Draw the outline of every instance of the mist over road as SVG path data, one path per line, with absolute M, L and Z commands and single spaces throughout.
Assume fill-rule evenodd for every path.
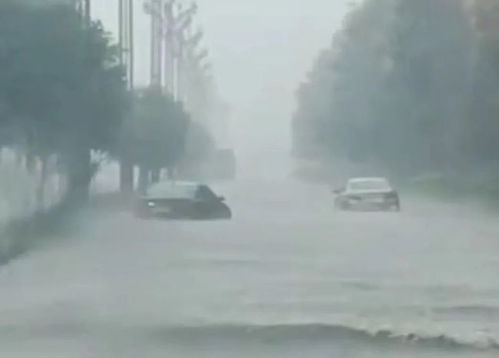
M 496 277 L 499 267 L 499 224 L 485 214 L 472 209 L 412 199 L 405 200 L 403 213 L 340 213 L 333 210 L 332 199 L 327 187 L 301 184 L 289 181 L 277 182 L 258 180 L 214 187 L 227 197 L 236 217 L 230 222 L 175 222 L 135 219 L 128 213 L 98 215 L 91 226 L 60 245 L 45 248 L 20 259 L 0 271 L 0 356 L 9 358 L 60 357 L 329 357 L 494 357 L 498 351 L 473 350 L 467 343 L 489 343 L 499 337 L 499 284 Z M 415 334 L 411 342 L 389 336 Z M 387 331 L 372 337 L 366 332 Z

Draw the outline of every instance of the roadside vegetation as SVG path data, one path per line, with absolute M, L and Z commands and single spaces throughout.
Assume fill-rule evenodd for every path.
M 133 103 L 133 109 L 130 113 L 130 120 L 126 122 L 123 128 L 125 134 L 121 144 L 124 151 L 128 152 L 129 160 L 140 168 L 140 173 L 138 186 L 141 191 L 145 190 L 150 183 L 158 181 L 161 169 L 166 168 L 169 176 L 173 176 L 177 167 L 184 155 L 186 143 L 186 137 L 190 124 L 190 117 L 180 103 L 174 101 L 170 96 L 163 94 L 161 90 L 153 89 L 135 92 Z
M 28 6 L 16 1 L 4 1 L 0 5 L 0 98 L 2 146 L 13 148 L 24 156 L 27 169 L 32 171 L 38 165 L 44 166 L 50 157 L 56 157 L 60 170 L 64 172 L 67 183 L 66 190 L 67 200 L 82 201 L 88 194 L 88 188 L 95 169 L 91 159 L 92 151 L 112 151 L 123 118 L 127 110 L 128 95 L 118 61 L 116 48 L 111 46 L 109 37 L 97 22 L 86 26 L 79 14 L 68 6 Z
M 454 193 L 469 192 L 484 193 L 499 199 L 498 185 L 499 179 L 499 30 L 499 2 L 492 0 L 469 1 L 443 0 L 365 0 L 352 8 L 342 27 L 335 35 L 330 46 L 319 55 L 307 78 L 297 91 L 298 105 L 293 122 L 294 154 L 300 164 L 320 168 L 322 179 L 330 179 L 338 168 L 349 167 L 352 174 L 363 175 L 367 173 L 384 174 L 406 183 L 412 182 L 412 178 L 439 177 L 437 186 L 432 178 L 428 187 L 461 188 Z
M 402 189 L 405 194 L 422 195 L 445 202 L 454 203 L 466 203 L 473 202 L 485 208 L 494 210 L 495 211 L 499 210 L 499 179 L 489 178 L 491 179 L 481 181 L 473 180 L 456 179 L 439 175 L 429 175 L 425 176 L 412 178 L 403 183 Z
M 207 130 L 192 121 L 183 104 L 155 89 L 140 89 L 131 91 L 126 83 L 125 72 L 120 63 L 120 53 L 115 41 L 99 22 L 87 20 L 70 5 L 22 0 L 2 0 L 0 7 L 0 170 L 13 165 L 18 167 L 11 173 L 22 173 L 31 178 L 29 188 L 20 182 L 0 184 L 1 221 L 0 250 L 0 263 L 22 252 L 42 235 L 50 235 L 61 227 L 71 209 L 79 208 L 88 201 L 90 185 L 103 160 L 124 160 L 134 168 L 140 168 L 140 179 L 131 189 L 143 189 L 150 183 L 158 180 L 162 170 L 172 176 L 188 160 L 194 162 L 211 147 L 212 140 Z M 23 211 L 17 208 L 15 218 L 5 214 L 12 202 L 16 200 L 16 191 L 20 202 L 28 193 L 35 193 L 35 206 L 30 194 L 30 208 Z M 189 138 L 193 136 L 207 139 L 202 143 L 190 143 Z M 2 163 L 6 156 L 10 161 Z
M 40 202 L 44 201 L 43 194 L 46 177 L 55 170 L 63 177 L 64 198 L 77 204 L 87 200 L 91 180 L 98 170 L 101 158 L 124 159 L 141 171 L 138 186 L 145 187 L 152 181 L 158 180 L 160 172 L 165 168 L 172 176 L 183 161 L 187 152 L 205 151 L 206 145 L 186 144 L 190 130 L 211 140 L 207 131 L 191 121 L 190 115 L 181 103 L 155 89 L 129 90 L 126 83 L 125 72 L 120 65 L 118 48 L 100 23 L 86 21 L 72 6 L 51 4 L 35 5 L 29 1 L 5 0 L 0 3 L 0 130 L 0 146 L 16 152 L 26 170 L 40 176 Z

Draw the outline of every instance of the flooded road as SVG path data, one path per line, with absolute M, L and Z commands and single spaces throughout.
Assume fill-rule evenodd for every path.
M 497 357 L 499 336 L 499 223 L 489 216 L 474 209 L 405 198 L 403 213 L 340 213 L 333 209 L 331 193 L 325 187 L 287 182 L 250 181 L 217 188 L 233 207 L 235 218 L 230 222 L 173 222 L 135 219 L 128 213 L 98 214 L 86 229 L 60 244 L 29 254 L 0 271 L 0 356 L 12 358 L 51 357 L 127 358 L 138 357 L 489 357 Z

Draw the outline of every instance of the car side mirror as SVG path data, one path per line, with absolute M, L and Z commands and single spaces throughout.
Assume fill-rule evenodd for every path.
M 339 195 L 342 193 L 343 193 L 344 189 L 335 189 L 334 188 L 333 193 Z
M 225 202 L 226 200 L 227 199 L 223 196 L 219 196 L 218 199 L 220 202 Z

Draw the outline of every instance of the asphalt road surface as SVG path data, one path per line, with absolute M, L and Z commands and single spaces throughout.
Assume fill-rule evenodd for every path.
M 176 222 L 134 219 L 130 213 L 100 213 L 82 221 L 83 230 L 62 242 L 37 250 L 0 270 L 0 356 L 7 358 L 35 358 L 238 357 L 497 357 L 499 336 L 499 222 L 491 216 L 472 207 L 439 204 L 405 197 L 402 213 L 339 213 L 332 208 L 332 196 L 325 187 L 287 182 L 256 181 L 220 186 L 234 210 L 234 219 L 229 222 Z

